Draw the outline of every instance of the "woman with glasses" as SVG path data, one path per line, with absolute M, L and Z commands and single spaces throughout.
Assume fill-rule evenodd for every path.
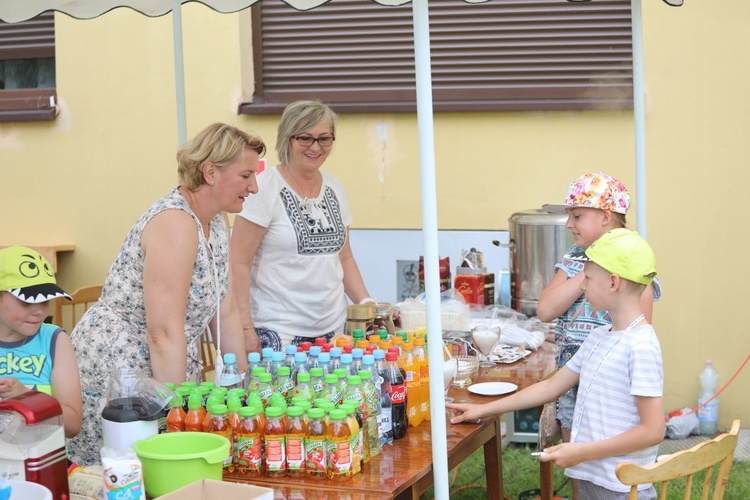
M 296 345 L 320 337 L 330 338 L 344 330 L 347 304 L 345 293 L 354 304 L 370 299 L 348 241 L 348 228 L 352 221 L 347 197 L 343 187 L 335 178 L 321 169 L 334 145 L 336 114 L 325 104 L 317 100 L 292 102 L 284 111 L 278 129 L 276 149 L 280 163 L 258 175 L 258 194 L 247 198 L 241 211 L 235 219 L 232 235 L 230 260 L 235 292 L 242 321 L 248 352 L 257 351 L 263 346 L 279 351 L 288 344 Z

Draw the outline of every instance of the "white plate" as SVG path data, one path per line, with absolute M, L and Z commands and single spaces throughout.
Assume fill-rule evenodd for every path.
M 469 392 L 480 395 L 484 395 L 491 396 L 507 394 L 515 391 L 519 388 L 516 384 L 505 382 L 487 382 L 485 383 L 481 383 L 470 385 L 468 388 Z

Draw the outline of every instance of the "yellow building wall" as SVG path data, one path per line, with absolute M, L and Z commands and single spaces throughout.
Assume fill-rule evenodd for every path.
M 744 310 L 750 273 L 744 256 L 750 244 L 744 192 L 750 183 L 747 155 L 750 124 L 750 65 L 750 39 L 744 27 L 750 19 L 750 4 L 744 0 L 725 0 L 719 4 L 689 0 L 679 9 L 655 0 L 643 1 L 647 113 L 647 236 L 654 248 L 665 291 L 654 312 L 654 324 L 662 342 L 665 369 L 665 410 L 696 405 L 699 372 L 706 358 L 714 360 L 725 383 L 750 353 L 750 326 L 740 312 Z M 133 221 L 154 201 L 176 185 L 175 153 L 177 142 L 171 15 L 150 19 L 127 9 L 118 9 L 94 20 L 81 21 L 57 14 L 57 81 L 61 112 L 55 121 L 0 123 L 0 243 L 71 243 L 77 250 L 61 257 L 59 282 L 69 290 L 91 283 L 101 283 Z M 562 200 L 568 184 L 581 173 L 603 169 L 622 180 L 635 198 L 634 136 L 632 112 L 590 111 L 582 112 L 535 112 L 439 113 L 435 115 L 435 148 L 440 229 L 508 229 L 507 219 L 515 212 Z M 347 187 L 357 228 L 421 228 L 417 122 L 414 114 L 354 114 L 340 117 L 335 150 L 325 167 Z M 213 121 L 224 121 L 257 131 L 269 145 L 268 161 L 274 165 L 277 116 L 240 116 L 235 113 L 242 96 L 240 57 L 240 14 L 222 15 L 193 2 L 183 8 L 188 137 Z M 720 425 L 726 428 L 733 417 L 750 423 L 750 408 L 744 396 L 750 369 L 744 370 L 721 397 Z M 638 207 L 634 206 L 628 217 L 633 228 Z

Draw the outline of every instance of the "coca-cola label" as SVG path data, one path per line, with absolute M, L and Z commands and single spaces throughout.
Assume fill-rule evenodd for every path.
M 391 384 L 391 390 L 389 394 L 392 404 L 404 404 L 406 401 L 406 385 L 402 383 L 402 384 Z

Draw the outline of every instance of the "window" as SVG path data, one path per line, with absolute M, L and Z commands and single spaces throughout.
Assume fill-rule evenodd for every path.
M 46 12 L 31 20 L 14 24 L 0 22 L 0 121 L 43 120 L 55 119 L 56 110 L 55 64 L 54 12 Z
M 584 3 L 572 3 L 561 0 L 495 0 L 480 4 L 469 4 L 459 0 L 430 0 L 431 62 L 434 107 L 439 111 L 602 109 L 632 108 L 632 61 L 630 0 L 600 0 Z M 334 0 L 311 11 L 297 12 L 280 0 L 265 0 L 253 6 L 252 23 L 255 87 L 253 101 L 240 105 L 240 113 L 278 113 L 289 101 L 315 97 L 331 103 L 337 111 L 351 112 L 414 111 L 416 107 L 412 6 L 389 7 L 359 0 Z

